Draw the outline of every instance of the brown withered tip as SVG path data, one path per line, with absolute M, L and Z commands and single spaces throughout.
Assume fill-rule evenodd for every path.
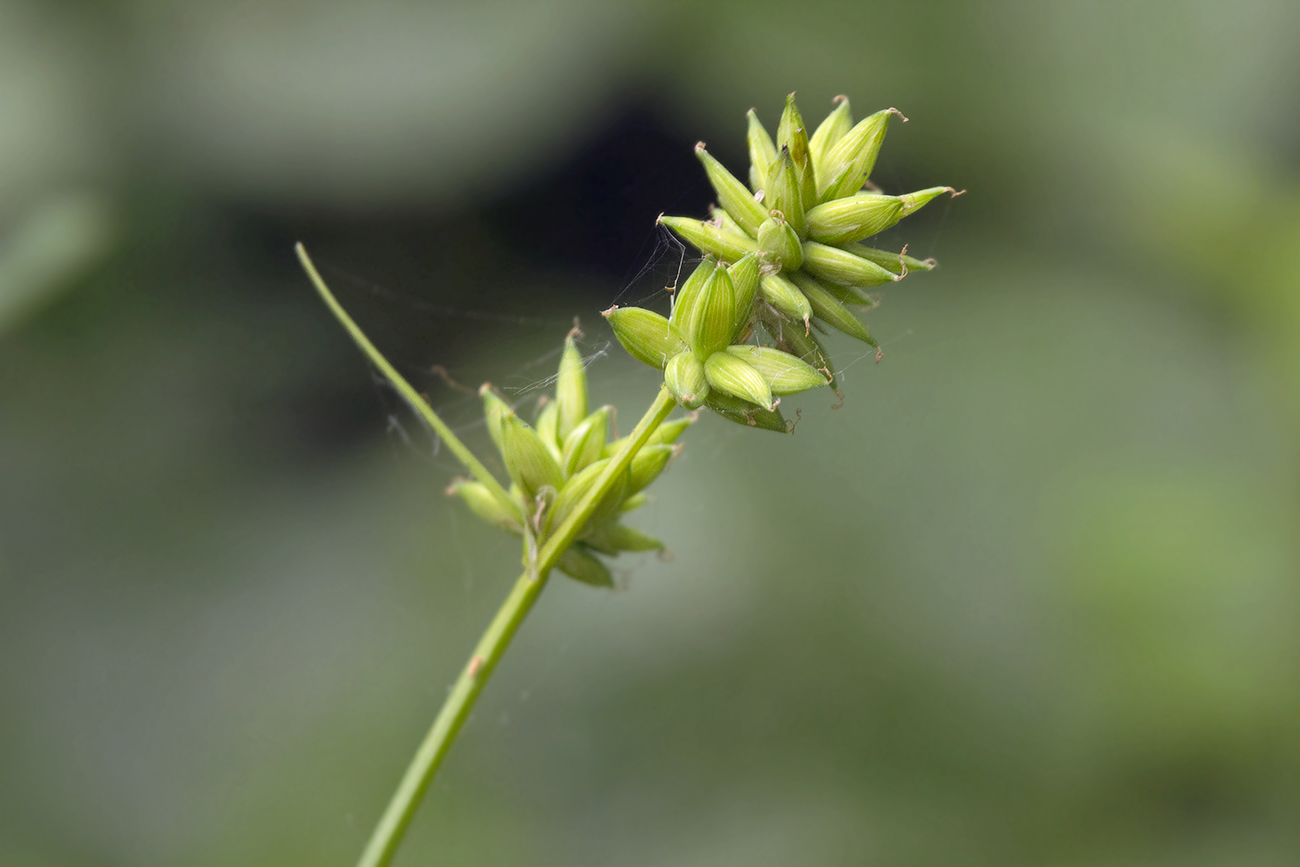
M 492 391 L 492 386 L 490 382 L 484 382 L 478 390 L 478 395 L 483 396 Z
M 607 318 L 615 311 L 619 309 L 617 303 L 609 308 L 601 312 L 602 317 Z
M 661 224 L 665 214 L 663 211 L 658 216 L 655 221 L 656 225 Z
M 901 118 L 902 122 L 909 122 L 907 117 L 899 110 L 891 106 L 888 110 L 889 113 L 896 115 Z
M 840 94 L 835 96 L 832 101 L 834 105 L 838 105 L 843 103 L 848 102 L 848 98 L 845 94 Z
M 705 149 L 706 145 L 704 141 L 697 141 L 694 147 L 694 149 L 697 154 Z
M 576 340 L 585 336 L 583 331 L 581 330 L 579 318 L 578 316 L 574 316 L 573 325 L 566 337 L 575 339 Z

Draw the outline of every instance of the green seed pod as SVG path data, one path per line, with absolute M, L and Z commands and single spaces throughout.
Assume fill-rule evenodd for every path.
M 560 490 L 553 503 L 548 516 L 548 533 L 551 528 L 558 528 L 590 490 L 609 463 L 609 459 L 602 459 L 588 466 L 569 479 Z M 628 472 L 624 471 L 601 500 L 588 522 L 588 526 L 594 526 L 617 513 L 627 495 Z
M 811 161 L 807 129 L 795 102 L 795 93 L 790 93 L 778 127 L 777 148 L 788 148 L 797 170 L 802 202 L 809 208 L 816 200 L 816 183 L 813 165 Z M 797 227 L 800 221 L 791 218 Z
M 819 201 L 823 202 L 850 195 L 860 190 L 872 171 L 887 129 L 891 115 L 900 113 L 891 108 L 873 114 L 861 121 L 845 134 L 829 151 L 826 158 L 828 187 L 819 187 Z
M 484 402 L 485 420 L 488 433 L 500 452 L 504 455 L 504 447 L 502 429 L 504 419 L 508 416 L 514 414 L 512 409 L 493 389 L 490 383 L 484 383 L 480 388 L 479 392 Z
M 804 270 L 819 278 L 827 281 L 860 288 L 868 288 L 897 280 L 898 276 L 881 266 L 839 248 L 810 241 L 804 243 Z
M 542 488 L 547 486 L 558 490 L 563 482 L 560 465 L 535 430 L 512 413 L 503 419 L 502 425 L 503 457 L 507 471 L 513 481 L 518 484 L 528 498 L 534 498 Z
M 719 203 L 744 230 L 748 234 L 752 235 L 767 215 L 766 209 L 757 202 L 743 183 L 733 175 L 717 160 L 708 153 L 702 141 L 695 146 L 696 155 L 704 165 L 706 173 L 718 197 Z
M 522 534 L 523 522 L 521 514 L 517 508 L 508 509 L 481 483 L 463 479 L 455 479 L 446 490 L 447 496 L 458 496 L 476 516 L 487 523 L 516 534 Z
M 739 357 L 729 352 L 719 352 L 709 357 L 705 363 L 705 371 L 712 391 L 720 391 L 770 410 L 774 408 L 772 393 L 768 384 L 757 370 Z
M 778 126 L 776 147 L 788 149 L 796 165 L 801 167 L 807 162 L 809 142 L 805 125 L 797 106 L 794 93 L 789 93 Z
M 809 301 L 817 318 L 829 325 L 878 349 L 879 345 L 862 323 L 825 287 L 816 280 L 800 272 L 794 275 L 794 280 Z
M 719 228 L 705 222 L 689 218 L 661 216 L 657 222 L 666 226 L 688 243 L 695 247 L 703 253 L 716 256 L 728 263 L 734 262 L 748 253 L 756 250 L 756 242 L 749 236 Z
M 759 255 L 782 270 L 796 270 L 802 266 L 803 256 L 799 237 L 789 223 L 777 212 L 759 227 L 757 236 Z
M 697 409 L 708 396 L 709 388 L 702 363 L 691 351 L 685 351 L 670 359 L 665 369 L 665 384 L 678 402 L 687 409 Z
M 769 309 L 762 318 L 764 327 L 775 341 L 777 348 L 809 363 L 834 386 L 834 366 L 821 343 L 810 331 L 806 331 L 802 321 L 792 322 Z
M 784 147 L 770 168 L 765 189 L 764 207 L 779 211 L 801 239 L 806 236 L 806 223 L 798 166 Z
M 747 114 L 748 122 L 747 142 L 751 168 L 751 187 L 756 194 L 765 182 L 771 165 L 776 159 L 777 152 L 771 137 L 758 119 L 755 111 L 751 108 Z
M 808 237 L 817 242 L 836 245 L 869 237 L 896 225 L 905 214 L 903 198 L 869 193 L 859 193 L 854 195 L 829 201 L 812 208 L 807 215 Z
M 725 419 L 747 426 L 761 428 L 787 434 L 788 429 L 784 419 L 779 410 L 768 410 L 721 392 L 713 392 L 705 403 L 708 408 Z
M 760 295 L 774 308 L 792 319 L 806 323 L 813 311 L 808 301 L 798 287 L 782 274 L 769 274 L 760 278 Z
M 565 478 L 570 477 L 596 461 L 601 457 L 607 439 L 610 414 L 613 408 L 606 405 L 591 414 L 573 429 L 563 444 L 561 465 Z
M 647 445 L 674 444 L 680 438 L 681 434 L 695 422 L 696 419 L 694 415 L 664 422 L 652 433 L 647 441 Z
M 748 254 L 727 268 L 735 290 L 736 323 L 733 333 L 739 331 L 748 321 L 758 289 L 760 265 L 756 254 Z
M 620 506 L 620 511 L 624 513 L 632 511 L 641 507 L 647 504 L 651 501 L 651 496 L 644 492 L 639 492 L 626 498 Z
M 613 587 L 614 583 L 612 575 L 607 567 L 597 558 L 591 554 L 580 544 L 576 544 L 564 552 L 556 563 L 556 568 L 568 576 L 588 585 L 605 588 Z
M 558 409 L 557 437 L 562 443 L 573 430 L 588 414 L 587 408 L 588 396 L 585 368 L 572 333 L 566 339 L 559 366 L 556 387 L 556 402 Z
M 721 228 L 727 231 L 743 234 L 744 230 L 740 226 L 725 209 L 715 206 L 710 211 L 713 221 Z
M 601 313 L 613 328 L 615 336 L 632 357 L 648 365 L 662 370 L 669 359 L 686 349 L 686 344 L 680 333 L 667 318 L 651 311 L 636 307 L 612 308 Z
M 617 523 L 608 523 L 590 531 L 581 539 L 584 544 L 602 553 L 614 556 L 624 551 L 638 552 L 643 551 L 662 550 L 665 546 L 662 541 L 639 530 Z
M 695 296 L 699 294 L 718 265 L 718 260 L 710 256 L 706 256 L 688 275 L 677 289 L 672 305 L 673 309 L 673 322 L 676 322 L 676 310 L 682 303 L 693 304 Z
M 793 355 L 775 348 L 749 345 L 734 345 L 728 348 L 727 352 L 744 361 L 758 372 L 770 389 L 772 395 L 790 395 L 827 385 L 830 379 L 807 362 Z
M 809 151 L 817 179 L 825 177 L 827 170 L 827 159 L 830 149 L 842 139 L 852 126 L 852 120 L 848 97 L 840 95 L 835 98 L 836 106 L 818 127 L 809 139 Z
M 879 304 L 876 300 L 866 295 L 862 290 L 827 282 L 821 282 L 822 288 L 829 292 L 835 299 L 846 306 L 864 309 L 871 309 Z
M 543 442 L 558 460 L 560 455 L 560 443 L 557 431 L 558 427 L 558 408 L 555 401 L 548 401 L 541 409 L 536 420 L 535 429 Z
M 677 454 L 682 446 L 658 445 L 647 445 L 642 447 L 634 457 L 628 470 L 628 482 L 624 496 L 633 495 L 645 488 L 661 474 L 673 456 Z
M 841 249 L 881 266 L 895 274 L 902 274 L 904 267 L 909 271 L 927 271 L 933 269 L 937 264 L 934 259 L 920 260 L 903 254 L 867 247 L 861 244 L 850 243 L 841 245 Z
M 736 322 L 735 289 L 726 268 L 715 268 L 704 285 L 697 294 L 679 299 L 674 311 L 674 321 L 696 355 L 702 359 L 726 347 L 730 341 Z
M 947 193 L 954 197 L 962 194 L 951 187 L 932 187 L 899 196 L 903 203 L 903 216 L 910 215 L 941 194 Z

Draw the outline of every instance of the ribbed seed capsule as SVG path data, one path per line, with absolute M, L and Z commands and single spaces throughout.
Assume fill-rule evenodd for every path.
M 778 148 L 787 148 L 796 165 L 802 166 L 806 162 L 808 155 L 808 137 L 805 125 L 797 106 L 794 93 L 789 93 L 779 122 L 776 144 Z
M 703 142 L 696 144 L 695 151 L 697 156 L 703 164 L 710 182 L 718 196 L 719 203 L 748 234 L 752 234 L 766 216 L 766 211 L 754 198 L 746 186 L 726 169 L 719 161 L 707 152 Z
M 750 345 L 732 345 L 727 351 L 756 370 L 767 384 L 772 394 L 777 396 L 794 394 L 827 385 L 829 379 L 806 361 L 775 348 Z
M 867 193 L 860 193 L 829 201 L 812 208 L 807 215 L 808 238 L 826 244 L 837 245 L 869 237 L 896 225 L 905 214 L 903 200 L 899 197 Z
M 556 387 L 556 403 L 558 407 L 557 438 L 563 442 L 572 431 L 588 414 L 587 407 L 588 398 L 587 379 L 581 355 L 576 346 L 572 332 L 566 338 L 559 366 Z
M 677 329 L 667 318 L 651 311 L 636 307 L 618 308 L 614 307 L 601 313 L 613 328 L 616 337 L 630 355 L 643 363 L 662 370 L 670 358 L 686 349 L 686 343 Z
M 601 457 L 608 435 L 609 419 L 612 407 L 605 406 L 592 413 L 570 432 L 563 445 L 561 464 L 563 473 L 566 478 L 575 474 L 593 463 Z
M 810 158 L 808 133 L 795 100 L 795 94 L 791 92 L 788 96 L 778 127 L 777 148 L 788 148 L 795 165 L 801 193 L 801 201 L 810 207 L 816 198 L 816 185 L 814 173 Z
M 838 143 L 853 125 L 848 97 L 840 95 L 835 98 L 836 107 L 823 121 L 809 139 L 809 151 L 817 179 L 824 178 L 827 172 L 827 157 L 831 148 Z
M 937 264 L 934 259 L 920 260 L 903 254 L 867 247 L 861 244 L 850 243 L 841 245 L 841 249 L 881 266 L 895 274 L 901 274 L 905 268 L 909 271 L 927 271 L 933 269 Z
M 564 552 L 556 563 L 556 568 L 568 576 L 588 585 L 607 588 L 614 586 L 613 577 L 609 570 L 598 558 L 587 552 L 581 544 L 575 544 Z
M 895 281 L 898 277 L 887 269 L 839 248 L 810 241 L 804 243 L 804 269 L 819 278 L 844 285 L 867 288 Z
M 796 270 L 802 266 L 803 258 L 802 248 L 798 235 L 780 213 L 776 213 L 762 224 L 759 228 L 757 237 L 759 253 L 764 259 L 783 270 Z
M 827 187 L 820 187 L 822 182 L 819 178 L 819 200 L 823 202 L 853 194 L 862 188 L 873 169 L 892 114 L 899 114 L 896 109 L 890 108 L 873 114 L 861 121 L 846 133 L 829 151 L 826 161 L 828 168 Z
M 699 294 L 717 266 L 717 260 L 711 257 L 705 257 L 687 277 L 676 290 L 674 294 L 672 311 L 670 317 L 673 324 L 678 326 L 678 332 L 685 340 L 685 334 L 681 330 L 679 324 L 684 311 L 693 307 L 697 302 Z
M 764 327 L 776 342 L 777 348 L 803 360 L 810 364 L 834 386 L 834 366 L 821 343 L 810 331 L 806 331 L 804 323 L 786 320 L 769 309 L 762 319 Z
M 789 432 L 784 418 L 778 410 L 768 410 L 721 392 L 714 392 L 706 402 L 708 408 L 725 419 L 744 425 L 784 433 Z
M 779 274 L 768 274 L 760 278 L 760 294 L 773 308 L 791 318 L 806 323 L 813 313 L 810 304 L 798 287 L 786 276 Z
M 680 299 L 674 312 L 674 319 L 687 342 L 698 357 L 705 359 L 711 354 L 725 348 L 729 344 L 735 325 L 736 316 L 735 303 L 735 290 L 726 268 L 715 268 L 697 295 Z
M 714 392 L 720 391 L 770 410 L 774 409 L 772 393 L 768 384 L 757 370 L 739 357 L 728 352 L 720 352 L 712 355 L 705 361 L 705 369 L 709 384 Z
M 794 277 L 795 282 L 807 298 L 813 309 L 815 316 L 827 324 L 878 349 L 878 343 L 862 323 L 818 281 L 801 273 L 796 273 Z
M 865 309 L 874 308 L 879 302 L 875 299 L 867 296 L 863 290 L 828 282 L 819 281 L 821 286 L 843 305 Z
M 490 383 L 484 383 L 480 388 L 479 392 L 484 402 L 485 421 L 488 432 L 499 452 L 503 454 L 505 450 L 502 431 L 504 419 L 509 415 L 513 415 L 513 409 L 495 393 Z
M 642 447 L 634 457 L 629 467 L 627 487 L 624 496 L 633 495 L 645 488 L 659 476 L 672 458 L 683 447 L 667 445 L 648 445 Z
M 728 263 L 736 261 L 748 253 L 756 250 L 756 242 L 749 236 L 719 228 L 695 219 L 679 217 L 661 216 L 658 222 L 666 226 L 684 240 L 704 253 L 714 255 Z
M 736 319 L 734 333 L 738 332 L 748 321 L 758 289 L 760 265 L 756 254 L 748 254 L 728 267 L 728 273 L 731 278 L 735 292 Z
M 790 225 L 801 238 L 806 235 L 806 223 L 798 168 L 785 147 L 770 168 L 767 179 L 764 205 L 771 209 L 780 211 Z
M 708 396 L 709 389 L 702 362 L 688 349 L 670 359 L 665 369 L 665 385 L 680 404 L 688 409 L 697 409 Z
M 747 140 L 751 169 L 751 186 L 754 193 L 763 188 L 771 164 L 775 161 L 777 152 L 771 137 L 758 119 L 755 111 L 751 108 L 747 114 L 748 123 Z
M 560 465 L 535 431 L 511 412 L 502 422 L 503 459 L 508 473 L 513 481 L 518 484 L 528 498 L 534 498 L 543 487 L 550 487 L 558 490 L 563 482 Z
M 487 523 L 517 534 L 522 533 L 522 517 L 517 509 L 508 509 L 481 483 L 463 479 L 455 479 L 446 490 L 447 496 L 458 496 L 476 516 Z

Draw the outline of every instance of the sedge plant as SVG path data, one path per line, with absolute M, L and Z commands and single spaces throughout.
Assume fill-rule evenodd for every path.
M 623 517 L 648 501 L 646 490 L 682 447 L 676 442 L 699 412 L 669 421 L 673 409 L 708 410 L 734 423 L 783 434 L 790 428 L 778 405 L 784 396 L 839 384 L 823 340 L 829 328 L 841 331 L 879 351 L 879 344 L 854 313 L 877 303 L 866 291 L 933 268 L 935 263 L 861 244 L 952 188 L 936 187 L 896 196 L 880 193 L 869 179 L 895 109 L 880 110 L 854 124 L 847 97 L 838 97 L 829 116 L 809 135 L 791 93 L 773 139 L 751 109 L 748 116 L 749 184 L 734 176 L 700 144 L 695 149 L 719 201 L 707 219 L 661 216 L 658 221 L 702 253 L 700 264 L 673 290 L 670 316 L 637 307 L 613 307 L 603 313 L 618 340 L 631 356 L 663 373 L 661 388 L 631 433 L 611 440 L 612 406 L 590 406 L 587 377 L 573 332 L 566 336 L 552 397 L 529 424 L 489 384 L 480 388 L 488 430 L 509 478 L 496 478 L 358 328 L 329 290 L 300 243 L 296 251 L 317 292 L 367 357 L 464 466 L 470 477 L 454 480 L 447 490 L 477 517 L 519 538 L 522 550 L 520 576 L 470 656 L 400 782 L 358 862 L 361 867 L 390 864 L 421 799 L 510 642 L 555 571 L 594 587 L 614 586 L 607 560 L 626 551 L 662 550 L 663 542 L 624 523 Z

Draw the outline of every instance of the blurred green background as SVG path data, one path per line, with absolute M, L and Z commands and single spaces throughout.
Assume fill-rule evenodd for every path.
M 517 548 L 441 496 L 457 469 L 375 379 L 299 273 L 290 246 L 302 239 L 359 322 L 481 451 L 477 404 L 429 373 L 438 364 L 469 386 L 492 379 L 528 405 L 575 314 L 582 316 L 593 396 L 635 419 L 654 394 L 655 377 L 613 346 L 596 310 L 652 297 L 676 272 L 680 254 L 652 225 L 659 212 L 701 214 L 711 196 L 690 147 L 698 139 L 739 169 L 748 107 L 772 125 L 792 89 L 812 123 L 844 92 L 859 114 L 896 105 L 912 120 L 892 127 L 874 179 L 889 192 L 950 183 L 969 195 L 934 204 L 883 240 L 942 264 L 891 289 L 869 319 L 886 352 L 878 366 L 847 339 L 831 343 L 848 396 L 802 395 L 796 435 L 779 437 L 704 418 L 636 523 L 668 540 L 676 557 L 619 562 L 625 592 L 603 593 L 560 579 L 547 590 L 418 815 L 400 863 L 606 865 L 1292 865 L 1300 862 L 1300 11 L 1294 2 L 1015 3 L 527 2 L 0 2 L 0 862 L 6 865 L 351 864 L 451 680 L 517 572 Z

